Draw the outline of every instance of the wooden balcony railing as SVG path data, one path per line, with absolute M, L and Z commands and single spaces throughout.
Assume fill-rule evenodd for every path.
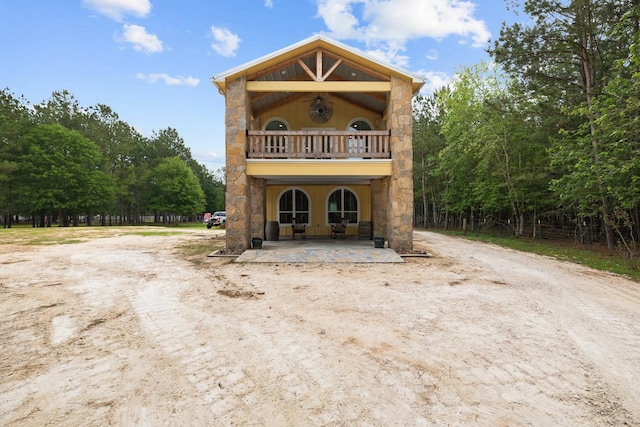
M 391 158 L 390 145 L 390 131 L 247 131 L 247 154 L 248 158 L 301 159 L 310 158 L 314 159 L 383 158 Z

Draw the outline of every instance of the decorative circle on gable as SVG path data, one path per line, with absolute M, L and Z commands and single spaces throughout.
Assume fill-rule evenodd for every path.
M 315 98 L 314 102 L 309 105 L 308 112 L 309 116 L 314 122 L 319 123 L 324 123 L 331 119 L 333 112 L 333 108 L 320 96 Z

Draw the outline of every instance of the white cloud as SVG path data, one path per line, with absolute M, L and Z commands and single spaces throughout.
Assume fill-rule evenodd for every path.
M 437 60 L 439 56 L 438 55 L 438 51 L 433 49 L 431 49 L 425 56 L 426 59 L 431 60 Z
M 392 46 L 392 44 L 387 44 L 384 48 L 368 49 L 367 54 L 388 64 L 394 64 L 400 67 L 405 67 L 408 65 L 409 57 L 400 53 L 405 51 L 404 46 Z
M 138 17 L 145 17 L 150 13 L 151 7 L 149 0 L 82 0 L 85 6 L 109 17 L 117 21 L 122 21 L 124 15 L 131 14 Z
M 137 73 L 136 78 L 146 81 L 150 83 L 155 83 L 159 81 L 163 81 L 166 85 L 171 86 L 197 86 L 201 80 L 193 77 L 186 77 L 180 76 L 172 77 L 165 73 L 150 73 L 152 74 Z
M 132 24 L 125 24 L 123 27 L 124 31 L 119 40 L 132 44 L 134 50 L 149 54 L 162 52 L 164 50 L 162 41 L 160 41 L 156 35 L 147 33 L 145 27 Z
M 338 39 L 352 39 L 366 42 L 369 49 L 378 54 L 385 51 L 385 56 L 400 66 L 407 58 L 400 54 L 408 41 L 426 37 L 440 40 L 450 36 L 457 36 L 465 43 L 470 43 L 475 47 L 485 47 L 491 35 L 484 21 L 475 18 L 474 14 L 476 5 L 470 1 L 456 0 L 317 0 L 318 14 L 324 21 L 329 31 L 329 35 Z
M 352 4 L 357 3 L 364 3 L 364 0 L 318 0 L 318 14 L 324 21 L 332 36 L 338 39 L 363 39 L 364 35 L 362 29 L 357 28 L 359 22 L 352 12 Z
M 424 78 L 425 83 L 421 90 L 422 95 L 426 95 L 433 94 L 437 90 L 443 87 L 449 85 L 453 81 L 454 77 L 443 72 L 438 72 L 421 70 L 416 73 Z
M 264 4 L 265 6 L 265 7 L 269 8 L 273 8 L 273 0 L 265 0 Z
M 212 26 L 211 29 L 211 35 L 214 40 L 210 46 L 219 54 L 226 57 L 230 57 L 234 56 L 241 40 L 236 34 L 231 33 L 228 29 Z

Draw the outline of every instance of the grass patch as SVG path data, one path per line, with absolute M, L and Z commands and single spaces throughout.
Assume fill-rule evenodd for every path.
M 208 255 L 214 251 L 223 249 L 225 245 L 225 239 L 217 239 L 208 238 L 199 240 L 186 242 L 180 245 L 177 250 L 177 255 L 197 266 L 203 265 Z
M 430 230 L 446 234 L 459 236 L 471 240 L 495 244 L 500 246 L 551 257 L 560 260 L 570 261 L 603 271 L 624 275 L 636 280 L 640 280 L 640 260 L 636 258 L 628 258 L 615 251 L 611 251 L 601 245 L 595 244 L 581 245 L 569 240 L 534 240 L 527 238 L 517 238 L 510 236 L 498 236 L 481 233 L 464 233 L 456 231 Z
M 75 244 L 85 242 L 92 239 L 127 235 L 150 236 L 168 236 L 182 233 L 173 227 L 156 228 L 145 225 L 141 226 L 93 226 L 89 227 L 85 225 L 76 227 L 33 227 L 30 225 L 15 225 L 10 228 L 0 228 L 0 241 L 4 244 L 10 245 L 35 246 L 40 246 L 70 244 Z
M 148 224 L 137 226 L 101 226 L 97 225 L 89 227 L 85 225 L 74 227 L 33 227 L 29 225 L 15 225 L 10 228 L 0 228 L 0 241 L 4 245 L 27 246 L 45 246 L 84 243 L 93 239 L 132 235 L 144 237 L 180 235 L 184 232 L 179 229 L 201 229 L 206 236 L 208 232 L 205 225 L 198 223 L 182 224 L 176 226 L 163 226 L 159 224 Z M 213 238 L 214 234 L 201 239 L 191 240 L 179 246 L 176 252 L 178 256 L 197 266 L 203 264 L 209 253 L 225 248 L 225 239 Z

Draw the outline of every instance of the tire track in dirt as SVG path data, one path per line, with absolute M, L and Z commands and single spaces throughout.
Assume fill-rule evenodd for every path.
M 263 284 L 267 296 L 277 294 L 270 301 L 275 306 L 286 299 L 286 291 L 280 293 L 278 289 L 291 287 L 301 293 L 299 303 L 307 308 L 305 312 L 291 312 L 287 307 L 277 307 L 273 315 L 282 322 L 273 345 L 288 354 L 299 354 L 314 362 L 307 366 L 289 360 L 286 365 L 289 372 L 299 372 L 302 367 L 311 375 L 315 366 L 334 382 L 333 390 L 341 390 L 343 402 L 358 401 L 341 379 L 348 378 L 351 389 L 376 402 L 389 402 L 389 407 L 381 403 L 378 414 L 358 415 L 375 425 L 393 418 L 393 414 L 406 419 L 412 414 L 426 422 L 425 413 L 432 413 L 436 418 L 445 417 L 454 410 L 459 412 L 458 420 L 474 421 L 475 405 L 486 403 L 490 406 L 494 402 L 483 400 L 480 389 L 499 400 L 504 400 L 506 392 L 496 394 L 493 390 L 506 390 L 515 396 L 525 394 L 537 395 L 538 385 L 548 390 L 547 401 L 552 402 L 559 389 L 546 379 L 550 375 L 556 375 L 567 395 L 575 388 L 585 386 L 583 382 L 561 378 L 566 361 L 551 369 L 540 366 L 540 362 L 508 364 L 503 362 L 517 356 L 522 348 L 510 355 L 507 347 L 503 360 L 493 355 L 493 350 L 481 347 L 475 352 L 469 349 L 470 356 L 461 364 L 456 365 L 456 354 L 434 354 L 432 348 L 442 348 L 441 342 L 448 340 L 456 343 L 456 348 L 467 339 L 471 325 L 466 321 L 454 328 L 447 327 L 433 328 L 433 320 L 440 318 L 415 308 L 415 300 L 431 301 L 433 296 L 421 290 L 419 281 L 383 303 L 379 301 L 372 306 L 363 299 L 360 303 L 362 309 L 369 313 L 369 322 L 363 312 L 352 312 L 348 308 L 338 313 L 342 329 L 326 319 L 322 309 L 324 297 L 319 286 L 306 285 L 303 280 L 296 277 L 294 286 L 278 277 L 277 283 Z M 480 297 L 461 294 L 459 289 L 450 292 L 456 299 L 456 303 L 434 302 L 437 307 L 458 306 L 460 310 L 450 313 L 453 319 L 445 318 L 445 325 L 465 317 L 462 313 L 495 312 L 499 305 L 487 306 L 479 310 L 473 302 Z M 309 337 L 310 329 L 329 341 L 318 360 L 308 349 L 317 345 L 294 345 L 281 337 Z M 328 414 L 340 413 L 340 409 L 322 387 L 315 376 L 306 385 L 314 389 L 314 396 L 322 396 Z M 357 283 L 347 280 L 338 287 L 330 285 L 323 286 L 327 293 L 353 292 L 359 296 Z M 514 402 L 529 409 L 538 419 L 550 418 L 549 413 L 542 412 L 540 418 L 536 404 L 544 399 L 539 399 L 535 402 Z M 392 291 L 401 285 L 382 276 L 377 281 Z M 426 319 L 430 329 L 421 335 L 415 318 Z M 473 332 L 494 338 L 500 336 L 498 332 L 479 329 Z M 346 304 L 355 295 L 333 296 L 330 305 L 343 298 Z M 530 347 L 535 348 L 535 329 L 540 325 L 533 323 Z M 391 336 L 397 337 L 389 342 L 378 342 L 374 337 Z M 322 364 L 324 360 L 341 360 L 339 367 Z M 450 375 L 453 360 L 453 379 L 447 380 L 447 365 Z M 236 307 L 232 312 L 255 311 Z M 344 330 L 345 325 L 354 325 L 355 331 Z M 243 275 L 252 276 L 247 267 L 243 267 Z M 502 293 L 498 286 L 492 281 L 489 285 Z M 273 368 L 267 364 L 256 363 L 268 370 Z M 482 325 L 483 319 L 474 319 L 474 324 Z M 448 386 L 457 388 L 458 392 L 452 394 Z M 398 313 L 396 307 L 405 307 L 406 311 Z M 556 350 L 545 346 L 540 352 Z M 235 283 L 240 279 L 230 273 Z M 342 342 L 342 347 L 336 347 L 335 342 Z M 301 400 L 308 401 L 308 396 L 301 396 Z M 497 420 L 505 414 L 495 414 Z M 505 319 L 510 313 L 504 310 Z M 468 333 L 460 335 L 460 329 Z M 321 417 L 313 420 L 329 420 Z
M 619 378 L 640 378 L 640 365 L 638 357 L 640 353 L 640 327 L 633 321 L 634 313 L 620 309 L 616 302 L 602 296 L 602 289 L 608 287 L 608 284 L 598 281 L 584 285 L 588 287 L 595 286 L 599 289 L 590 289 L 587 294 L 584 289 L 562 292 L 561 301 L 554 309 L 563 313 L 563 326 L 569 336 L 580 350 L 593 364 L 593 369 L 603 378 L 596 391 L 600 398 L 592 400 L 601 402 L 605 407 L 599 411 L 610 412 L 611 419 L 630 420 L 630 415 L 620 404 L 635 411 L 636 417 L 640 419 L 640 390 L 619 387 Z M 621 417 L 614 417 L 615 412 L 621 413 Z
M 0 363 L 11 362 L 6 368 L 10 375 L 0 381 L 0 395 L 4 398 L 0 413 L 0 424 L 7 425 L 104 425 L 105 419 L 114 419 L 116 410 L 129 400 L 144 412 L 146 401 L 137 399 L 140 394 L 140 384 L 149 383 L 148 377 L 153 375 L 147 367 L 162 366 L 153 355 L 138 350 L 143 346 L 126 296 L 135 292 L 139 276 L 144 276 L 145 265 L 140 266 L 138 252 L 123 248 L 119 251 L 105 253 L 102 247 L 106 241 L 86 243 L 82 252 L 68 255 L 64 247 L 44 248 L 31 260 L 21 267 L 34 272 L 31 283 L 12 284 L 17 292 L 0 303 L 3 313 L 13 313 L 9 322 L 1 322 L 0 331 L 12 342 L 2 341 L 3 356 Z M 167 420 L 172 417 L 160 407 L 153 411 L 158 420 Z M 149 400 L 149 395 L 162 394 L 162 391 L 146 391 L 143 399 Z M 40 265 L 44 258 L 52 265 L 43 270 Z M 145 417 L 134 417 L 128 419 L 140 423 Z M 10 334 L 4 334 L 4 327 L 9 328 Z M 23 376 L 23 381 L 15 382 L 19 376 Z M 14 354 L 6 354 L 10 350 L 16 349 Z M 156 262 L 149 256 L 147 262 Z M 136 362 L 144 359 L 148 364 Z M 161 396 L 157 400 L 168 400 Z
M 239 408 L 234 412 L 226 411 L 223 421 L 250 422 L 251 418 L 270 424 L 269 420 L 279 420 L 287 425 L 300 424 L 320 424 L 346 422 L 368 422 L 379 423 L 393 418 L 393 413 L 407 417 L 414 410 L 405 399 L 396 400 L 395 394 L 379 381 L 380 370 L 368 372 L 364 366 L 371 365 L 373 349 L 363 349 L 361 343 L 333 337 L 333 325 L 323 323 L 308 310 L 303 312 L 289 310 L 280 304 L 284 299 L 278 297 L 281 288 L 289 287 L 275 274 L 276 286 L 272 283 L 255 283 L 252 279 L 254 267 L 240 267 L 229 265 L 214 275 L 218 286 L 226 289 L 231 285 L 242 294 L 253 291 L 267 295 L 248 299 L 226 297 L 212 289 L 210 303 L 201 303 L 202 310 L 213 316 L 206 321 L 224 328 L 226 337 L 237 340 L 238 349 L 224 349 L 231 359 L 237 360 L 231 373 L 232 385 L 225 385 L 223 369 L 231 369 L 221 365 L 219 388 L 212 391 L 219 402 L 224 402 L 227 388 L 240 396 L 245 403 L 253 402 L 256 409 Z M 363 396 L 390 402 L 372 412 L 355 403 Z M 235 384 L 234 379 L 240 373 L 243 378 L 249 378 L 248 383 Z M 310 287 L 302 283 L 294 287 L 301 293 Z M 219 379 L 208 379 L 211 388 Z M 416 411 L 416 420 L 422 417 Z
M 319 399 L 311 399 L 310 390 L 317 382 L 307 374 L 303 365 L 313 364 L 318 361 L 317 355 L 305 354 L 305 349 L 297 345 L 291 335 L 286 340 L 275 342 L 271 339 L 270 330 L 281 334 L 284 324 L 269 325 L 267 330 L 263 330 L 256 324 L 247 325 L 246 320 L 235 314 L 244 312 L 242 305 L 260 303 L 254 300 L 247 301 L 216 294 L 213 299 L 217 313 L 205 313 L 178 307 L 176 303 L 181 292 L 180 286 L 167 286 L 157 282 L 148 284 L 147 289 L 139 293 L 135 299 L 134 305 L 146 331 L 151 334 L 165 353 L 183 366 L 187 376 L 209 408 L 211 419 L 219 423 L 253 423 L 267 424 L 280 421 L 287 424 L 304 421 L 290 408 L 303 400 L 320 404 Z M 254 353 L 250 356 L 244 351 L 245 347 L 282 348 L 283 352 L 270 352 L 264 355 Z M 238 346 L 221 348 L 216 345 L 219 333 L 222 340 L 237 339 Z M 224 280 L 220 287 L 228 287 L 229 282 Z M 233 289 L 242 290 L 242 286 L 236 283 Z M 292 351 L 298 355 L 293 361 L 290 355 Z M 185 318 L 185 312 L 190 312 L 189 319 Z M 271 396 L 270 400 L 265 401 L 265 396 Z M 167 309 L 171 305 L 175 309 Z
M 580 411 L 571 400 L 575 390 L 584 389 L 589 381 L 580 375 L 566 375 L 567 369 L 583 372 L 579 358 L 575 356 L 569 346 L 558 346 L 559 337 L 556 332 L 541 335 L 542 331 L 555 331 L 554 319 L 517 299 L 514 293 L 491 282 L 478 289 L 477 283 L 459 284 L 448 298 L 441 292 L 428 298 L 435 306 L 452 308 L 440 312 L 425 337 L 428 341 L 426 348 L 441 348 L 440 343 L 451 342 L 452 352 L 437 351 L 431 354 L 432 365 L 445 367 L 437 377 L 436 388 L 432 397 L 433 411 L 443 417 L 447 411 L 457 411 L 459 418 L 474 423 L 486 424 L 515 423 L 524 416 L 548 423 L 558 423 L 554 413 L 562 413 L 572 406 L 576 416 L 583 413 L 584 425 L 589 425 L 593 421 L 586 405 Z M 475 410 L 478 406 L 497 409 L 482 416 L 477 414 Z M 564 355 L 550 360 L 545 356 L 549 351 Z M 490 317 L 481 317 L 481 313 L 490 313 Z
M 483 270 L 493 270 L 515 289 L 521 289 L 524 282 L 528 287 L 522 295 L 528 303 L 544 308 L 565 338 L 562 342 L 567 341 L 571 343 L 571 352 L 577 355 L 576 361 L 586 368 L 585 374 L 589 379 L 585 386 L 575 388 L 584 392 L 575 392 L 571 399 L 589 407 L 593 413 L 604 418 L 608 422 L 633 424 L 640 416 L 640 390 L 626 385 L 620 387 L 620 378 L 640 378 L 640 364 L 634 362 L 640 353 L 639 327 L 632 320 L 638 318 L 638 312 L 625 309 L 638 295 L 638 287 L 620 284 L 614 289 L 609 288 L 613 275 L 592 270 L 566 262 L 559 262 L 546 258 L 487 245 L 481 250 L 471 252 L 472 246 L 462 256 L 468 256 L 472 264 Z M 622 365 L 626 371 L 620 372 L 620 361 L 626 361 Z M 523 264 L 522 259 L 530 259 L 530 265 Z M 616 283 L 624 283 L 624 279 L 618 277 Z M 526 325 L 527 318 L 518 320 Z M 550 347 L 547 351 L 559 351 Z
M 9 313 L 0 326 L 3 343 L 2 372 L 8 373 L 0 383 L 0 395 L 4 396 L 0 419 L 8 424 L 57 425 L 63 423 L 73 425 L 98 425 L 109 411 L 112 401 L 109 397 L 113 371 L 121 366 L 121 362 L 107 355 L 107 350 L 92 347 L 94 335 L 110 322 L 108 316 L 98 315 L 94 310 L 83 308 L 81 296 L 69 289 L 73 286 L 72 269 L 60 267 L 49 269 L 39 269 L 39 257 L 34 261 L 27 261 L 23 268 L 42 272 L 47 278 L 41 281 L 35 278 L 32 283 L 14 283 L 9 286 L 7 294 L 0 305 L 2 313 Z M 60 254 L 48 248 L 39 252 L 39 256 L 56 262 Z M 88 406 L 93 407 L 92 416 L 87 417 L 83 409 Z M 89 390 L 85 387 L 88 378 L 94 382 Z M 52 358 L 57 362 L 52 367 Z
M 239 423 L 254 422 L 267 423 L 278 418 L 278 413 L 286 413 L 282 407 L 262 404 L 262 398 L 256 397 L 256 383 L 263 384 L 262 380 L 254 381 L 261 369 L 255 369 L 251 365 L 245 366 L 247 354 L 243 352 L 241 341 L 247 337 L 247 343 L 251 341 L 249 334 L 240 327 L 238 322 L 230 312 L 220 314 L 206 313 L 183 306 L 180 302 L 180 295 L 184 289 L 176 283 L 155 281 L 148 283 L 145 289 L 139 292 L 134 299 L 133 303 L 144 329 L 170 359 L 182 366 L 185 374 L 206 410 L 204 415 L 212 422 L 225 424 L 231 422 Z M 235 348 L 216 346 L 220 334 L 225 335 L 222 339 L 227 340 L 231 337 L 237 337 L 239 346 Z M 215 298 L 225 300 L 229 297 L 220 296 Z

